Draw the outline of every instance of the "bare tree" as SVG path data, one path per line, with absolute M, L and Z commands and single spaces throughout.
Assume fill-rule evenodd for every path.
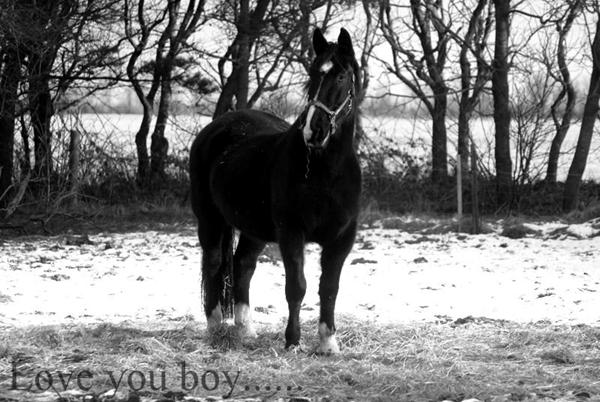
M 61 1 L 51 0 L 38 2 L 30 0 L 3 3 L 2 15 L 3 23 L 2 36 L 4 52 L 4 67 L 9 74 L 1 75 L 8 86 L 6 94 L 11 103 L 17 102 L 15 91 L 20 85 L 26 91 L 26 98 L 20 100 L 23 104 L 19 113 L 28 113 L 33 137 L 35 162 L 33 174 L 42 181 L 46 181 L 52 173 L 52 146 L 51 120 L 55 112 L 55 103 L 75 82 L 92 78 L 96 69 L 103 68 L 115 60 L 112 56 L 117 51 L 117 46 L 108 46 L 106 37 L 92 31 L 103 31 L 99 27 L 103 24 L 110 25 L 113 7 L 117 0 L 89 1 Z M 14 119 L 18 117 L 14 113 L 14 105 L 6 103 L 5 108 L 6 144 L 12 143 L 14 135 Z M 22 135 L 25 149 L 28 150 L 28 131 L 22 126 Z M 5 147 L 7 157 L 13 146 Z M 19 70 L 13 62 L 17 59 Z M 80 99 L 87 95 L 82 93 Z M 23 65 L 23 71 L 19 71 Z M 28 159 L 29 155 L 23 157 Z
M 155 128 L 152 136 L 151 151 L 151 171 L 153 177 L 158 178 L 164 176 L 165 162 L 167 157 L 168 143 L 165 137 L 165 131 L 169 113 L 169 108 L 171 103 L 173 70 L 176 66 L 176 59 L 185 48 L 188 39 L 196 29 L 204 10 L 204 0 L 189 0 L 184 12 L 180 14 L 181 0 L 170 0 L 167 7 L 168 13 L 167 29 L 162 33 L 168 37 L 168 51 L 156 59 L 156 63 L 161 77 L 161 94 Z
M 316 23 L 324 30 L 330 21 L 334 4 L 333 0 L 318 0 L 282 1 L 258 0 L 251 9 L 249 1 L 228 1 L 223 3 L 224 11 L 219 15 L 219 19 L 231 27 L 235 34 L 225 53 L 218 58 L 218 75 L 222 90 L 214 112 L 214 118 L 228 111 L 254 107 L 264 93 L 278 90 L 288 82 L 294 85 L 299 83 L 294 79 L 296 67 L 308 71 L 312 60 L 311 34 Z M 314 11 L 323 9 L 323 13 L 317 21 Z
M 365 18 L 365 27 L 362 42 L 361 50 L 362 50 L 359 62 L 359 66 L 361 81 L 359 86 L 360 90 L 357 96 L 356 102 L 359 106 L 364 102 L 370 83 L 370 61 L 375 47 L 378 43 L 377 36 L 377 26 L 378 22 L 372 12 L 371 7 L 375 8 L 376 4 L 369 0 L 362 0 L 362 6 Z M 356 146 L 358 146 L 365 136 L 362 119 L 359 113 L 356 128 Z
M 486 57 L 488 46 L 488 39 L 493 23 L 492 3 L 488 0 L 477 0 L 475 7 L 470 15 L 467 31 L 462 38 L 457 33 L 455 37 L 460 47 L 459 63 L 460 67 L 460 95 L 458 119 L 458 150 L 462 171 L 467 172 L 469 168 L 469 155 L 470 121 L 481 94 L 490 77 L 491 66 Z M 466 2 L 462 2 L 463 12 L 472 7 Z M 472 59 L 475 59 L 475 69 L 471 68 Z
M 136 71 L 136 64 L 149 44 L 150 38 L 156 28 L 165 20 L 166 10 L 160 11 L 152 9 L 156 15 L 151 16 L 152 22 L 148 23 L 146 13 L 150 7 L 147 6 L 144 0 L 139 0 L 136 9 L 130 0 L 125 0 L 124 5 L 125 36 L 133 48 L 126 67 L 127 76 L 143 108 L 143 114 L 141 123 L 135 137 L 138 162 L 137 171 L 138 180 L 142 183 L 146 182 L 149 177 L 150 165 L 147 141 L 153 114 L 155 97 L 160 86 L 160 75 L 158 69 L 154 67 L 150 87 L 145 93 L 139 69 Z M 156 44 L 157 52 L 156 59 L 160 58 L 167 39 L 167 35 L 162 35 Z M 138 23 L 137 32 L 133 28 L 134 21 Z
M 60 47 L 64 42 L 64 35 L 67 28 L 69 19 L 73 16 L 76 8 L 74 2 L 45 1 L 40 3 L 27 1 L 31 19 L 31 25 L 27 28 L 23 27 L 23 46 L 27 58 L 28 74 L 28 96 L 30 119 L 33 131 L 35 165 L 34 163 L 34 174 L 38 177 L 49 178 L 52 171 L 52 139 L 50 127 L 51 118 L 54 113 L 52 98 L 50 78 L 55 61 Z
M 52 134 L 50 128 L 50 121 L 55 112 L 54 105 L 56 98 L 66 91 L 76 80 L 91 76 L 96 69 L 105 67 L 116 60 L 110 56 L 115 53 L 119 47 L 106 44 L 111 39 L 104 37 L 95 40 L 94 35 L 87 35 L 92 29 L 101 29 L 96 22 L 111 24 L 116 0 L 96 1 L 63 1 L 53 0 L 38 2 L 28 0 L 20 3 L 24 10 L 28 11 L 28 21 L 19 28 L 22 53 L 26 59 L 27 73 L 28 106 L 33 133 L 35 162 L 34 171 L 36 176 L 48 178 L 52 171 Z
M 513 73 L 511 104 L 511 110 L 513 125 L 511 132 L 512 143 L 514 147 L 513 180 L 516 186 L 530 185 L 540 180 L 544 169 L 542 161 L 545 157 L 543 150 L 553 132 L 553 124 L 548 120 L 552 97 L 556 83 L 552 77 L 542 70 L 538 60 L 530 59 L 520 63 L 520 71 Z M 515 198 L 521 195 L 515 192 Z
M 494 0 L 496 25 L 495 38 L 495 48 L 492 75 L 492 88 L 494 103 L 495 141 L 495 154 L 497 201 L 500 206 L 510 204 L 512 197 L 512 163 L 510 153 L 510 124 L 511 120 L 509 90 L 508 80 L 509 64 L 510 9 L 511 10 L 510 0 Z
M 558 65 L 558 75 L 551 66 L 555 63 L 546 63 L 549 74 L 561 85 L 561 90 L 551 106 L 551 113 L 556 132 L 553 139 L 548 157 L 548 163 L 545 180 L 549 184 L 555 184 L 557 179 L 558 160 L 560 155 L 562 144 L 570 127 L 576 102 L 576 95 L 567 61 L 566 48 L 566 40 L 575 19 L 581 11 L 583 6 L 583 0 L 568 0 L 565 2 L 566 8 L 562 16 L 555 20 L 554 24 L 558 33 L 558 41 L 556 51 L 556 61 Z M 562 112 L 559 108 L 564 105 Z
M 587 97 L 585 104 L 578 140 L 576 148 L 565 185 L 563 200 L 563 209 L 566 211 L 576 208 L 580 184 L 586 165 L 594 129 L 595 122 L 598 114 L 600 97 L 600 7 L 596 1 L 592 8 L 597 20 L 596 25 L 596 31 L 591 45 L 592 63 L 592 70 Z
M 214 113 L 214 118 L 234 108 L 233 100 L 235 96 L 235 109 L 243 109 L 248 107 L 250 59 L 252 49 L 255 45 L 264 24 L 264 20 L 271 0 L 258 0 L 255 7 L 251 10 L 249 0 L 239 0 L 230 5 L 234 15 L 233 23 L 237 31 L 236 36 L 218 62 L 222 88 Z M 231 60 L 231 73 L 225 77 L 225 64 Z
M 410 39 L 402 39 L 398 34 L 398 29 L 395 23 L 398 19 L 391 9 L 401 7 L 386 0 L 380 3 L 380 29 L 392 53 L 392 64 L 386 63 L 387 70 L 392 73 L 413 92 L 416 97 L 425 105 L 432 119 L 432 180 L 437 181 L 447 178 L 447 144 L 446 123 L 447 99 L 449 90 L 444 74 L 449 44 L 451 38 L 447 16 L 441 0 L 410 1 L 410 23 L 408 27 L 411 35 L 415 35 L 420 47 L 418 50 L 411 48 Z
M 165 135 L 172 95 L 172 87 L 174 70 L 183 59 L 179 58 L 188 47 L 188 40 L 201 23 L 201 18 L 204 13 L 204 0 L 190 0 L 184 8 L 180 0 L 170 0 L 165 3 L 149 3 L 144 0 L 137 0 L 137 8 L 132 0 L 126 0 L 124 9 L 125 35 L 133 49 L 127 65 L 127 75 L 143 108 L 143 118 L 135 138 L 138 157 L 137 176 L 141 183 L 146 183 L 149 178 L 159 179 L 163 177 L 168 150 L 168 142 Z M 147 144 L 147 140 L 154 111 L 154 102 L 160 89 L 160 96 L 155 126 L 153 132 L 149 159 Z M 155 47 L 155 55 L 152 62 L 137 66 L 143 53 L 150 47 Z M 150 85 L 145 92 L 143 84 L 145 72 L 151 73 Z M 158 36 L 157 42 L 152 41 L 153 36 Z
M 17 40 L 9 28 L 11 24 L 3 18 L 5 13 L 1 13 L 0 16 L 0 207 L 6 206 L 8 202 L 7 192 L 10 188 L 12 183 L 13 169 L 14 145 L 14 138 L 16 111 L 16 107 L 18 92 L 18 84 L 20 80 L 21 61 L 19 57 Z M 13 8 L 12 4 L 7 6 Z

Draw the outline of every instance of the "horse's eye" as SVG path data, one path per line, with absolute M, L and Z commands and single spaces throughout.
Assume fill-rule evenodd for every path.
M 339 83 L 343 83 L 346 77 L 346 75 L 342 73 L 342 74 L 337 75 L 337 82 Z

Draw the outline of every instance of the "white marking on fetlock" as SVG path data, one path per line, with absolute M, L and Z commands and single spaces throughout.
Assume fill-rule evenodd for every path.
M 324 322 L 320 322 L 318 330 L 320 341 L 319 347 L 317 349 L 317 353 L 322 354 L 335 354 L 340 352 L 338 344 L 334 333 L 332 333 Z
M 291 345 L 287 348 L 286 349 L 287 353 L 296 354 L 304 353 L 304 348 L 301 343 L 297 345 Z
M 253 327 L 250 312 L 250 308 L 248 304 L 244 303 L 236 303 L 234 309 L 234 315 L 235 325 L 241 330 L 244 335 L 252 337 L 256 337 L 256 333 Z
M 220 302 L 219 302 L 208 317 L 207 318 L 207 326 L 209 331 L 217 328 L 222 324 L 223 318 Z

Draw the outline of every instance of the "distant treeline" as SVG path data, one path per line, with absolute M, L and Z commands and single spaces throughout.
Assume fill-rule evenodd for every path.
M 471 0 L 425 1 L 358 0 L 354 1 L 306 0 L 286 2 L 271 0 L 182 1 L 114 0 L 3 0 L 0 7 L 0 211 L 14 211 L 27 193 L 34 201 L 43 196 L 49 206 L 63 198 L 66 187 L 76 199 L 81 156 L 77 130 L 56 127 L 56 115 L 65 110 L 100 113 L 139 113 L 143 116 L 130 144 L 135 144 L 136 158 L 125 170 L 138 188 L 151 192 L 169 180 L 169 163 L 184 167 L 186 162 L 174 160 L 165 131 L 171 115 L 195 113 L 217 117 L 231 110 L 259 108 L 287 118 L 302 118 L 303 87 L 315 57 L 311 36 L 318 26 L 331 41 L 342 26 L 350 32 L 357 57 L 357 89 L 354 100 L 368 115 L 428 119 L 431 123 L 428 180 L 435 184 L 453 182 L 452 173 L 459 169 L 467 179 L 479 175 L 477 161 L 482 156 L 494 161 L 496 209 L 512 208 L 519 195 L 515 191 L 524 183 L 542 182 L 549 187 L 557 184 L 557 166 L 567 131 L 580 119 L 578 138 L 561 204 L 566 211 L 579 207 L 578 194 L 593 138 L 600 100 L 600 0 Z M 490 116 L 494 122 L 493 151 L 481 156 L 471 136 L 471 120 L 479 116 Z M 66 163 L 56 144 L 67 134 L 74 137 Z M 530 160 L 544 158 L 546 170 L 542 175 L 532 173 Z M 456 144 L 460 160 L 455 162 L 447 150 Z M 541 144 L 552 142 L 551 150 L 541 156 Z M 589 86 L 584 89 L 575 87 L 589 78 Z M 93 152 L 103 153 L 100 145 Z

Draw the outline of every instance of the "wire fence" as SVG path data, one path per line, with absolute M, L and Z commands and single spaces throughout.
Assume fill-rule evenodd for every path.
M 431 183 L 428 179 L 430 174 L 431 121 L 420 118 L 413 119 L 381 116 L 363 116 L 361 120 L 364 133 L 361 137 L 359 152 L 363 173 L 363 206 L 395 212 L 420 211 L 453 212 L 457 211 L 456 170 L 456 123 L 448 119 L 448 145 L 449 177 L 445 182 Z M 101 200 L 108 203 L 125 202 L 149 194 L 136 186 L 137 159 L 135 137 L 141 121 L 141 115 L 77 113 L 71 112 L 56 115 L 52 123 L 53 141 L 53 180 L 44 196 L 50 204 L 69 191 L 69 152 L 71 132 L 76 131 L 80 136 L 78 172 L 80 197 Z M 531 132 L 529 127 L 516 121 L 512 141 L 515 185 L 514 190 L 515 210 L 541 214 L 560 212 L 562 189 L 560 184 L 551 188 L 541 185 L 551 139 L 548 123 L 537 130 L 545 129 L 543 137 Z M 188 163 L 190 146 L 197 133 L 210 122 L 210 117 L 183 113 L 170 118 L 165 135 L 169 144 L 165 185 L 174 197 L 186 199 L 188 187 Z M 489 213 L 497 212 L 495 200 L 493 123 L 491 119 L 479 118 L 471 122 L 472 137 L 478 157 L 478 187 L 472 188 L 469 171 L 463 172 L 463 196 L 465 213 L 471 211 L 471 193 L 477 190 L 481 211 Z M 588 161 L 581 198 L 584 203 L 598 202 L 600 195 L 597 183 L 600 178 L 600 139 L 596 135 Z M 567 136 L 559 162 L 558 180 L 565 180 L 576 141 L 579 127 L 575 123 Z M 15 184 L 25 178 L 27 162 L 31 166 L 32 160 L 24 161 L 25 145 L 22 140 L 17 138 L 15 157 Z M 148 149 L 152 140 L 148 137 Z

